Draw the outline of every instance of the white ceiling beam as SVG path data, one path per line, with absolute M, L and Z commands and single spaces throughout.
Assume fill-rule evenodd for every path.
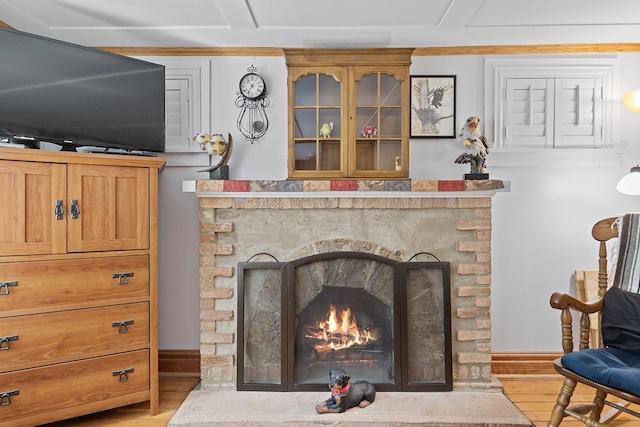
M 228 24 L 230 29 L 257 29 L 258 27 L 250 7 L 246 0 L 215 0 L 221 12 L 225 18 Z

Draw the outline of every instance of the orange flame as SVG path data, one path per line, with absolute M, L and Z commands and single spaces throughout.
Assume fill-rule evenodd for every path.
M 361 330 L 358 326 L 357 321 L 350 308 L 338 311 L 335 306 L 331 304 L 326 320 L 319 321 L 317 326 L 307 326 L 307 337 L 319 341 L 314 347 L 315 350 L 321 353 L 326 351 L 346 349 L 355 345 L 364 345 L 376 339 L 368 329 Z

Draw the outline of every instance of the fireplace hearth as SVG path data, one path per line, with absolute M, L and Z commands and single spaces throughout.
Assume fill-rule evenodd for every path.
M 248 262 L 238 264 L 238 332 L 244 338 L 238 341 L 238 390 L 303 391 L 326 391 L 327 374 L 332 369 L 345 369 L 352 377 L 373 382 L 379 391 L 448 391 L 452 389 L 450 295 L 450 268 L 447 262 L 401 262 L 375 254 L 356 252 L 326 252 L 283 263 Z M 280 349 L 279 355 L 274 352 L 274 348 Z

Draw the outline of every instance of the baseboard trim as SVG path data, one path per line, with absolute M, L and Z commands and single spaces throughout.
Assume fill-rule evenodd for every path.
M 557 374 L 553 368 L 553 360 L 561 356 L 562 352 L 501 352 L 492 354 L 492 373 L 495 375 L 542 375 Z M 179 374 L 185 376 L 200 376 L 200 350 L 159 350 L 159 372 L 165 374 Z
M 158 350 L 158 356 L 159 374 L 174 374 L 182 376 L 189 376 L 200 377 L 201 373 L 200 368 L 200 350 Z
M 556 374 L 553 365 L 553 360 L 562 356 L 562 352 L 529 352 L 525 353 L 519 352 L 503 352 L 501 353 L 492 353 L 492 373 L 495 375 L 543 375 Z

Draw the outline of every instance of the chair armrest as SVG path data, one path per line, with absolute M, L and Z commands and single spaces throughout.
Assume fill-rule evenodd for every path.
M 569 294 L 561 292 L 554 292 L 550 298 L 550 304 L 552 308 L 562 310 L 569 308 L 587 314 L 595 313 L 601 310 L 603 306 L 604 298 L 600 297 L 595 298 L 587 302 L 584 302 Z
M 580 313 L 580 326 L 578 334 L 579 349 L 582 350 L 590 347 L 590 333 L 591 327 L 590 314 L 598 313 L 603 308 L 604 302 L 604 297 L 598 297 L 586 302 L 584 302 L 571 295 L 561 292 L 554 292 L 550 298 L 550 304 L 552 308 L 561 310 L 562 342 L 562 346 L 564 355 L 573 351 L 573 337 L 572 318 L 571 311 L 575 310 Z M 593 343 L 595 347 L 600 345 L 600 338 L 597 338 L 597 342 Z

